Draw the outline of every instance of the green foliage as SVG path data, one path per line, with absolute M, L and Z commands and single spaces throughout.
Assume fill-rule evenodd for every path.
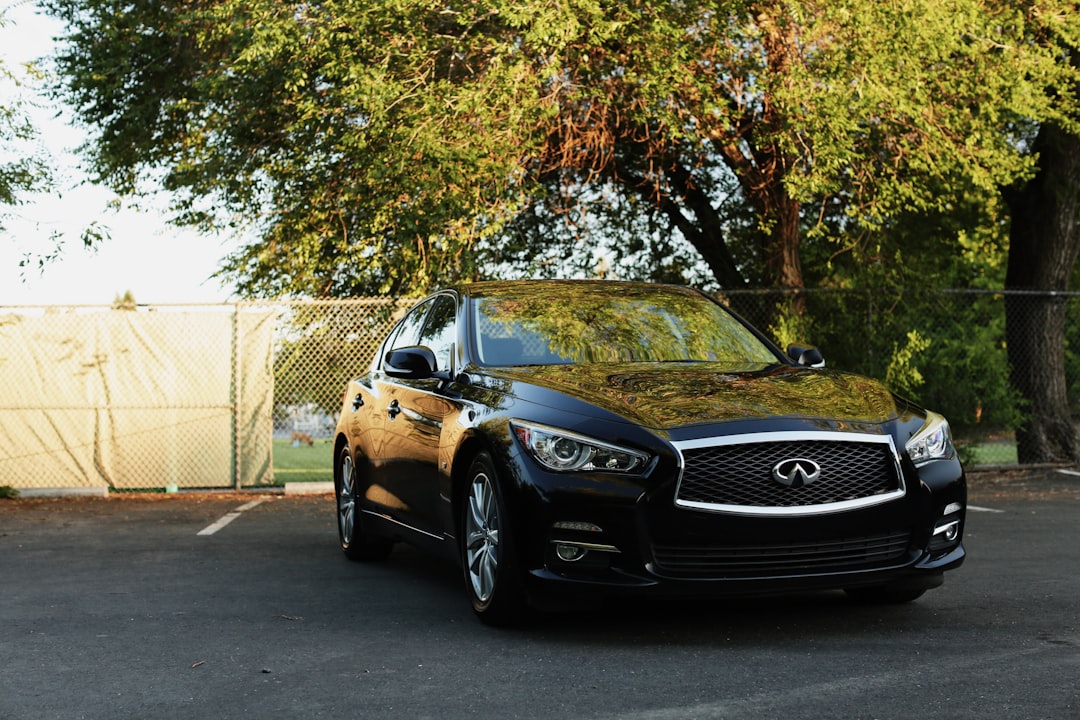
M 883 287 L 872 290 L 809 291 L 779 298 L 773 294 L 757 304 L 759 312 L 771 316 L 778 305 L 781 309 L 775 316 L 790 317 L 794 298 L 803 303 L 802 326 L 781 323 L 770 330 L 781 345 L 792 340 L 819 345 L 830 368 L 859 372 L 885 381 L 894 391 L 946 415 L 959 437 L 977 439 L 1017 427 L 1023 419 L 1023 404 L 1009 383 L 1009 368 L 1005 342 L 1004 300 L 1002 296 L 987 292 L 902 291 Z M 752 306 L 737 294 L 727 298 L 744 307 Z M 749 320 L 759 322 L 760 316 L 745 312 Z
M 27 113 L 27 101 L 24 94 L 26 80 L 40 77 L 34 67 L 24 67 L 22 73 L 16 74 L 0 60 L 0 88 L 3 98 L 0 102 L 0 233 L 4 232 L 4 219 L 10 216 L 11 208 L 21 204 L 29 193 L 45 190 L 52 186 L 53 179 L 47 156 L 37 143 L 37 133 Z M 0 28 L 7 25 L 4 8 L 0 8 Z
M 161 168 L 166 188 L 178 193 L 178 220 L 208 229 L 245 228 L 260 239 L 228 260 L 241 292 L 258 295 L 289 293 L 345 295 L 359 290 L 397 293 L 471 271 L 464 250 L 497 227 L 518 202 L 519 153 L 527 150 L 542 109 L 535 100 L 543 85 L 525 59 L 513 54 L 509 27 L 492 25 L 494 13 L 478 4 L 452 13 L 439 3 L 343 0 L 299 8 L 266 0 L 207 4 L 138 2 L 118 13 L 111 3 L 59 1 L 50 5 L 72 28 L 71 43 L 58 62 L 70 79 L 67 95 L 87 122 L 101 130 L 100 141 L 89 147 L 100 179 L 125 192 L 137 192 L 140 168 Z
M 13 499 L 19 496 L 19 491 L 15 488 L 11 486 L 4 485 L 0 485 L 0 499 Z
M 892 355 L 885 374 L 885 382 L 896 392 L 907 395 L 912 395 L 924 384 L 925 380 L 915 363 L 916 359 L 931 346 L 931 341 L 923 336 L 916 330 L 911 330 L 906 335 L 906 343 L 902 346 L 894 342 Z
M 923 363 L 927 382 L 919 394 L 920 399 L 947 415 L 955 429 L 962 434 L 974 437 L 1016 428 L 1023 421 L 1023 402 L 1009 384 L 1009 366 L 1005 340 L 1004 302 L 1003 296 L 990 294 L 950 294 L 938 296 L 919 313 L 923 324 L 936 329 L 935 345 L 926 353 Z
M 65 83 L 58 91 L 97 134 L 86 147 L 99 178 L 124 193 L 147 191 L 142 177 L 160 178 L 177 197 L 178 222 L 245 233 L 254 240 L 227 260 L 226 272 L 245 295 L 415 293 L 442 282 L 503 273 L 596 274 L 600 262 L 624 277 L 713 279 L 720 287 L 802 283 L 799 254 L 830 257 L 861 234 L 878 232 L 901 213 L 949 213 L 958 203 L 1029 174 L 1032 164 L 1015 140 L 1027 121 L 1066 115 L 1073 107 L 1061 93 L 1064 66 L 1050 45 L 1029 41 L 1029 23 L 1045 17 L 1071 28 L 1050 0 L 1029 5 L 979 0 L 709 2 L 493 0 L 331 0 L 298 6 L 273 0 L 165 1 L 46 0 L 46 7 L 68 24 L 67 44 L 56 59 Z M 882 244 L 890 263 L 898 248 Z
M 800 311 L 796 303 L 782 304 L 776 312 L 774 324 L 769 326 L 768 331 L 771 336 L 782 349 L 787 348 L 788 345 L 803 342 L 814 335 L 813 328 L 813 320 L 805 313 Z
M 801 339 L 822 346 L 830 366 L 860 371 L 887 381 L 893 389 L 945 414 L 961 436 L 975 438 L 1017 427 L 1023 419 L 1022 402 L 1010 387 L 1003 297 L 983 291 L 1004 286 L 1008 240 L 1008 218 L 997 192 L 975 192 L 941 212 L 906 213 L 884 224 L 875 232 L 849 232 L 838 251 L 826 256 L 827 244 L 811 247 L 808 281 L 837 291 L 808 295 L 805 313 L 813 318 L 812 333 Z M 970 292 L 944 293 L 937 288 L 968 288 Z M 920 342 L 911 343 L 912 332 Z

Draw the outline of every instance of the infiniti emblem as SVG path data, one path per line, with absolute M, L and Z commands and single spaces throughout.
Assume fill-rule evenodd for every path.
M 812 483 L 820 478 L 821 470 L 818 464 L 811 460 L 805 459 L 791 459 L 780 462 L 772 468 L 772 478 L 781 485 L 792 488 L 798 488 Z

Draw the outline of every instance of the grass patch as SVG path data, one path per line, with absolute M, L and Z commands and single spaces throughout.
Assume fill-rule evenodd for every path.
M 986 440 L 979 442 L 970 442 L 958 441 L 962 461 L 968 466 L 987 465 L 997 465 L 1018 464 L 1018 456 L 1015 441 L 1009 440 Z
M 302 444 L 295 446 L 288 439 L 273 439 L 273 468 L 275 485 L 283 485 L 287 482 L 333 481 L 333 460 L 332 445 L 329 440 L 316 440 L 312 446 Z
M 973 465 L 1018 464 L 1018 457 L 1015 443 L 986 443 L 973 447 Z

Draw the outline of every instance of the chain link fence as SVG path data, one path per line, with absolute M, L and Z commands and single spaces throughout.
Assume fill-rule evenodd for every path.
M 177 306 L 0 307 L 0 485 L 16 488 L 105 488 L 112 490 L 254 487 L 331 478 L 331 453 L 326 444 L 346 381 L 367 366 L 379 341 L 408 302 L 389 299 L 361 299 L 340 301 Z
M 275 381 L 273 419 L 274 481 L 278 483 L 332 479 L 332 450 L 329 446 L 347 381 L 366 372 L 379 344 L 392 325 L 416 301 L 371 298 L 352 300 L 299 302 L 276 307 L 277 331 L 275 335 L 273 369 Z
M 113 307 L 0 307 L 0 485 L 17 488 L 102 487 L 112 490 L 249 487 L 332 479 L 331 434 L 347 380 L 364 372 L 385 332 L 412 301 L 369 299 L 212 305 Z M 864 292 L 811 290 L 787 293 L 759 291 L 725 293 L 722 299 L 781 344 L 803 341 L 820 346 L 830 367 L 860 372 L 881 379 L 893 389 L 949 417 L 965 458 L 971 464 L 1015 463 L 1014 429 L 1024 416 L 1021 403 L 1009 385 L 1003 292 L 901 290 Z M 1069 404 L 1077 409 L 1080 398 L 1080 294 L 1058 293 L 1052 299 L 1066 304 L 1066 372 Z M 1033 304 L 1047 296 L 1031 294 Z

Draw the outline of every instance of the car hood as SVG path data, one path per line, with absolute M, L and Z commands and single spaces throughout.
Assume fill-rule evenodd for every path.
M 897 415 L 896 399 L 880 382 L 863 376 L 830 370 L 775 366 L 736 371 L 714 364 L 638 364 L 628 365 L 560 365 L 501 369 L 497 374 L 513 383 L 514 395 L 546 405 L 543 389 L 571 396 L 619 415 L 637 424 L 662 429 L 694 424 L 777 417 L 811 418 L 864 424 L 884 422 Z M 531 393 L 521 383 L 542 390 Z

